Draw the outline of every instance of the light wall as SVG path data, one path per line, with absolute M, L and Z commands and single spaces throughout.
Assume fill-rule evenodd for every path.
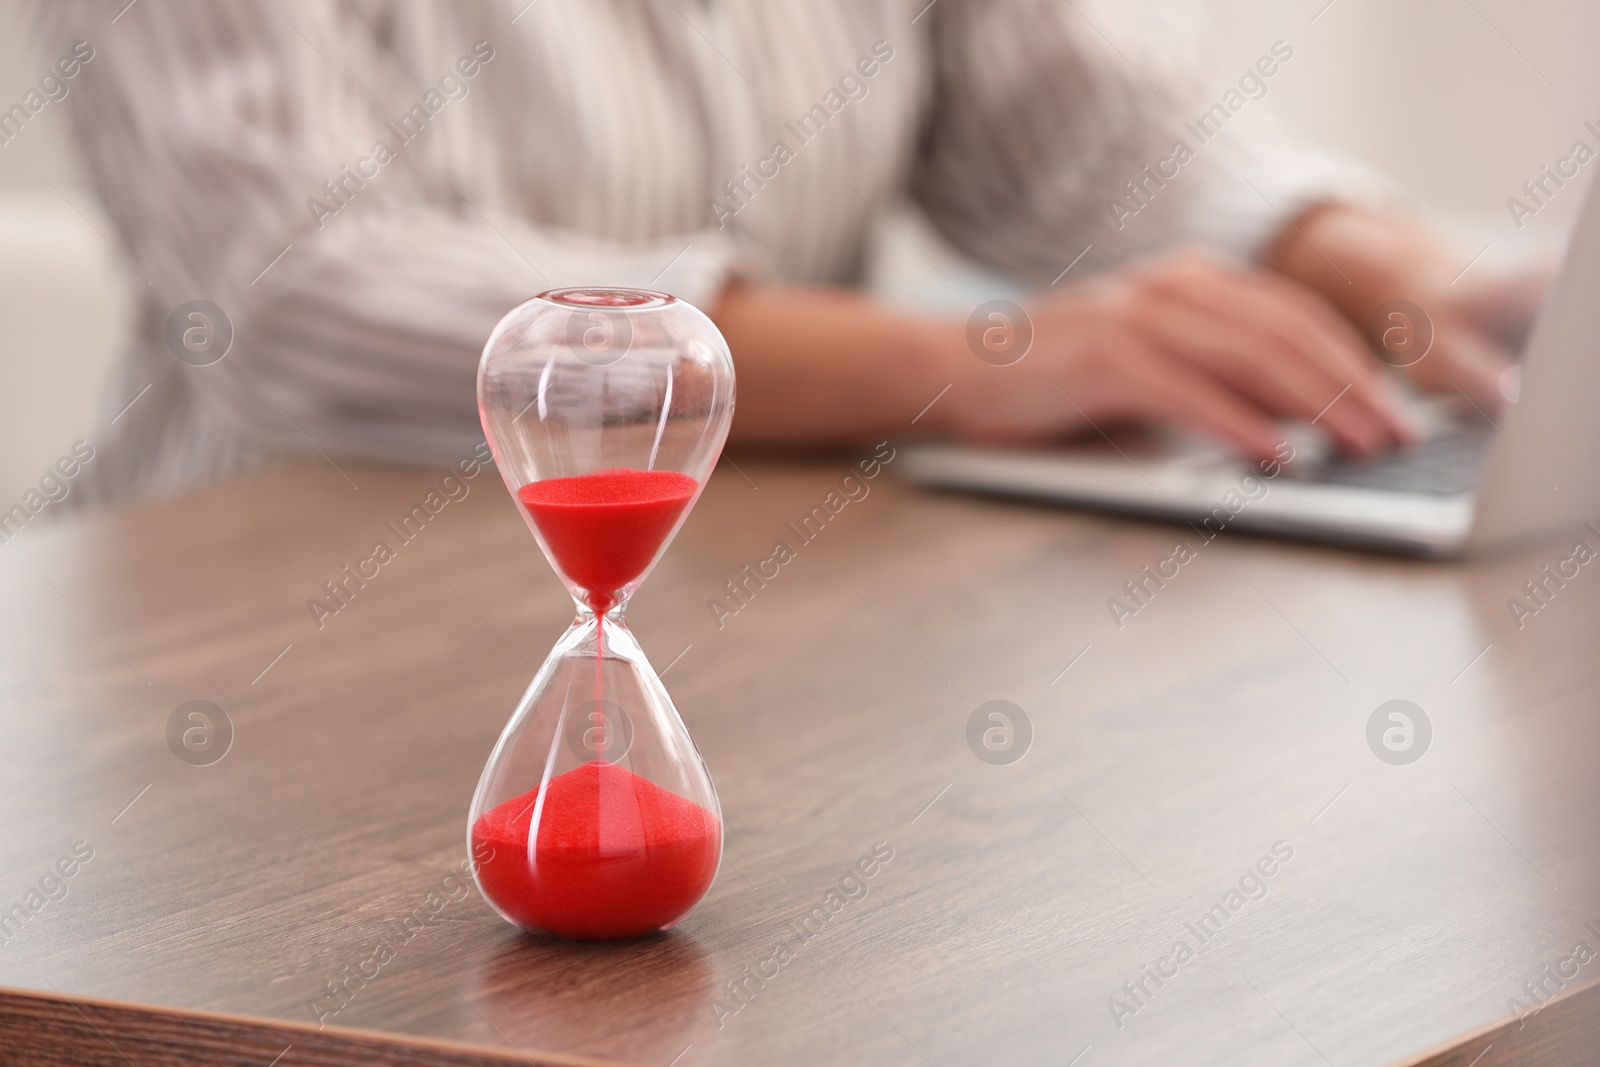
M 63 101 L 49 104 L 10 141 L 0 145 L 0 510 L 9 509 L 81 439 L 92 441 L 114 412 L 102 413 L 106 381 L 132 318 L 132 280 L 142 286 L 104 236 L 113 232 L 84 186 L 71 149 L 66 111 L 72 102 L 71 91 Z M 9 109 L 39 80 L 51 61 L 34 49 L 26 10 L 17 0 L 0 0 L 0 108 Z
M 1207 66 L 1223 85 L 1279 37 L 1295 47 L 1295 57 L 1274 80 L 1268 99 L 1288 125 L 1383 169 L 1415 193 L 1430 209 L 1472 230 L 1495 248 L 1485 261 L 1533 241 L 1560 241 L 1575 215 L 1582 189 L 1572 184 L 1518 230 L 1505 204 L 1545 163 L 1554 164 L 1580 137 L 1599 150 L 1600 137 L 1583 129 L 1586 119 L 1600 127 L 1600 4 L 1586 0 L 1356 0 L 1209 0 L 1201 25 Z M 1582 182 L 1599 161 L 1583 169 Z

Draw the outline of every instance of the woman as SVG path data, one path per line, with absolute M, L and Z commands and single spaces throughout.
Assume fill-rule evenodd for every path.
M 221 476 L 288 449 L 443 462 L 468 453 L 477 437 L 473 368 L 491 327 L 510 307 L 543 288 L 581 283 L 637 284 L 671 291 L 707 310 L 728 337 L 740 371 L 735 443 L 789 447 L 928 435 L 1044 441 L 1129 417 L 1168 420 L 1210 432 L 1246 454 L 1271 454 L 1278 419 L 1318 420 L 1347 451 L 1372 454 L 1413 438 L 1361 333 L 1372 310 L 1395 297 L 1420 303 L 1434 320 L 1435 349 L 1410 371 L 1425 385 L 1493 407 L 1506 357 L 1479 316 L 1495 304 L 1450 283 L 1466 262 L 1392 208 L 1356 170 L 1284 142 L 1247 109 L 1294 54 L 1291 41 L 1264 42 L 1261 61 L 1218 98 L 1187 90 L 1172 61 L 1100 7 L 1063 0 L 482 0 L 465 3 L 255 0 L 48 0 L 39 13 L 51 49 L 93 48 L 72 89 L 86 158 L 125 253 L 143 278 L 143 322 L 114 406 L 125 409 L 96 469 L 102 497 L 174 488 Z M 906 313 L 858 293 L 865 233 L 898 198 L 910 198 L 959 252 L 1031 286 L 1032 349 L 1019 363 L 999 368 L 974 356 L 964 317 Z M 227 334 L 227 355 L 203 367 L 175 339 Z

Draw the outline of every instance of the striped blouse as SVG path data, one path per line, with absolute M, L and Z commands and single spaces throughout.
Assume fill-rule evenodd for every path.
M 731 274 L 790 283 L 850 284 L 861 280 L 865 236 L 883 208 L 910 200 L 958 252 L 1027 284 L 1047 285 L 1089 244 L 1080 274 L 1111 267 L 1176 240 L 1199 240 L 1248 257 L 1298 208 L 1351 180 L 1338 163 L 1288 143 L 1259 115 L 1243 115 L 1272 74 L 1205 91 L 1119 4 L 1065 0 L 166 0 L 38 0 L 48 57 L 93 50 L 72 81 L 70 103 L 86 162 L 140 296 L 139 328 L 111 396 L 87 495 L 102 500 L 193 486 L 294 450 L 444 463 L 469 453 L 480 436 L 474 400 L 475 365 L 490 328 L 512 305 L 549 286 L 594 283 L 653 286 L 705 307 Z M 1290 63 L 1293 42 L 1262 42 L 1262 72 Z

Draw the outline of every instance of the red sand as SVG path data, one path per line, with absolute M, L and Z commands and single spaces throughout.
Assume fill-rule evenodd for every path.
M 721 824 L 710 811 L 620 766 L 597 759 L 549 780 L 539 828 L 534 865 L 528 863 L 528 841 L 537 788 L 503 803 L 483 815 L 473 827 L 473 855 L 490 857 L 479 864 L 478 881 L 487 898 L 520 927 L 571 939 L 610 940 L 642 936 L 682 919 L 708 889 L 719 865 Z
M 617 592 L 643 574 L 698 488 L 697 480 L 680 472 L 609 469 L 578 476 L 545 479 L 523 485 L 517 495 L 543 536 L 564 575 L 591 594 L 591 604 L 599 613 L 609 609 Z

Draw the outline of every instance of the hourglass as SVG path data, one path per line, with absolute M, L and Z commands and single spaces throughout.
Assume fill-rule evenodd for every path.
M 504 919 L 527 931 L 564 938 L 598 940 L 630 938 L 669 928 L 691 910 L 708 890 L 720 862 L 723 823 L 712 781 L 666 690 L 624 622 L 626 604 L 681 525 L 717 460 L 735 407 L 733 369 L 727 345 L 705 314 L 667 294 L 617 288 L 571 288 L 546 292 L 511 311 L 494 329 L 481 359 L 478 381 L 479 414 L 498 468 L 541 548 L 577 603 L 577 617 L 536 674 L 499 739 L 477 786 L 469 816 L 469 845 L 480 891 Z

